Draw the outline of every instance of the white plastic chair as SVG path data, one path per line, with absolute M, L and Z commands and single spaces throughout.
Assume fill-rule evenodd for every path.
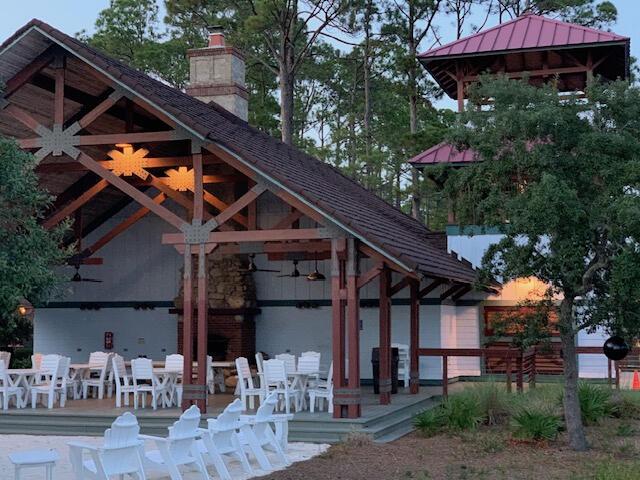
M 390 348 L 398 348 L 399 359 L 398 364 L 398 374 L 399 380 L 403 380 L 403 386 L 408 388 L 410 379 L 410 368 L 409 349 L 409 345 L 396 343 L 392 343 Z
M 241 464 L 244 470 L 248 474 L 253 474 L 253 469 L 249 463 L 241 444 L 238 432 L 238 429 L 243 430 L 250 429 L 247 423 L 240 423 L 239 420 L 243 407 L 240 399 L 236 399 L 235 401 L 228 405 L 222 413 L 215 419 L 207 419 L 208 428 L 199 430 L 202 434 L 202 440 L 198 442 L 201 453 L 209 456 L 213 463 L 219 476 L 224 480 L 231 480 L 230 474 L 222 456 L 234 456 Z
M 70 460 L 77 480 L 81 480 L 86 478 L 100 480 L 108 480 L 113 476 L 118 475 L 120 479 L 125 475 L 134 475 L 140 480 L 145 480 L 141 454 L 143 445 L 143 441 L 139 439 L 139 427 L 136 417 L 129 411 L 120 416 L 112 423 L 111 428 L 105 431 L 103 445 L 99 447 L 79 442 L 68 442 L 70 450 Z M 85 458 L 85 451 L 89 453 L 89 458 Z
M 152 406 L 154 410 L 157 408 L 158 400 L 164 395 L 169 393 L 166 385 L 162 385 L 158 382 L 156 377 L 153 373 L 153 367 L 152 360 L 147 358 L 138 358 L 131 361 L 131 365 L 133 381 L 134 399 L 134 409 L 138 409 L 138 398 L 142 395 L 142 408 L 146 407 L 146 393 L 150 393 L 152 398 Z
M 1 359 L 4 363 L 4 364 L 7 369 L 11 367 L 10 366 L 11 352 L 5 351 L 0 351 L 0 361 Z
M 127 373 L 125 362 L 123 357 L 117 354 L 112 356 L 112 370 L 114 374 L 114 378 L 116 390 L 116 407 L 119 408 L 122 406 L 122 401 L 124 398 L 124 405 L 129 407 L 129 395 L 135 393 L 134 388 L 134 383 L 132 377 Z M 145 397 L 145 404 L 146 402 L 146 395 Z
M 176 380 L 171 387 L 172 389 L 170 393 L 170 403 L 172 404 L 175 402 L 178 407 L 182 404 L 183 387 L 182 382 L 182 378 L 184 366 L 184 357 L 180 354 L 172 354 L 165 357 L 165 369 L 179 372 L 179 374 L 176 378 Z
M 322 405 L 321 403 L 325 398 L 328 403 L 328 412 L 332 414 L 334 409 L 333 404 L 333 361 L 330 366 L 326 382 L 321 381 L 318 385 L 308 390 L 310 410 L 313 414 L 315 410 L 316 399 L 319 399 L 319 408 L 322 409 Z
M 89 370 L 87 373 L 87 377 L 82 380 L 83 399 L 87 399 L 90 388 L 94 389 L 94 397 L 96 393 L 99 399 L 104 399 L 104 389 L 107 382 L 107 378 L 110 355 L 109 353 L 101 352 L 91 352 L 89 359 Z
M 275 358 L 274 360 L 268 360 L 263 363 L 265 382 L 270 393 L 275 392 L 279 399 L 281 396 L 284 402 L 286 414 L 290 414 L 290 406 L 293 401 L 296 411 L 300 411 L 301 395 L 301 391 L 290 384 L 287 375 L 284 362 Z
M 241 415 L 240 420 L 248 423 L 251 428 L 249 431 L 243 431 L 240 439 L 243 445 L 247 445 L 256 458 L 261 468 L 268 471 L 273 468 L 264 452 L 265 448 L 273 450 L 282 464 L 287 465 L 291 464 L 285 453 L 282 442 L 279 441 L 271 426 L 272 423 L 281 419 L 287 421 L 292 415 L 274 415 L 274 410 L 278 402 L 276 393 L 272 392 L 264 401 L 258 409 L 255 415 Z
M 70 358 L 56 355 L 45 355 L 42 360 L 41 368 L 38 374 L 41 378 L 41 383 L 36 384 L 31 387 L 31 407 L 35 409 L 39 395 L 47 397 L 47 408 L 52 410 L 55 400 L 59 395 L 59 406 L 64 408 L 66 401 L 67 388 L 66 383 L 69 373 Z
M 22 408 L 26 405 L 26 400 L 24 397 L 24 389 L 18 386 L 14 386 L 11 382 L 6 370 L 7 370 L 4 359 L 0 359 L 0 394 L 2 397 L 2 402 L 3 410 L 8 410 L 10 398 L 15 396 L 15 404 L 17 408 Z
M 316 356 L 319 358 L 321 357 L 321 353 L 320 352 L 312 351 L 305 351 L 300 354 L 301 357 L 310 356 Z
M 267 390 L 263 375 L 264 373 L 263 366 L 264 358 L 262 352 L 257 352 L 255 355 L 257 372 L 259 381 L 259 387 L 263 392 L 266 397 Z
M 202 479 L 209 480 L 204 460 L 201 455 L 196 441 L 200 438 L 199 426 L 201 415 L 197 406 L 193 405 L 181 415 L 180 419 L 169 428 L 169 435 L 165 438 L 144 435 L 140 437 L 146 440 L 151 440 L 155 442 L 157 449 L 145 453 L 145 461 L 149 466 L 162 467 L 168 471 L 172 480 L 179 480 L 183 478 L 178 467 L 185 465 L 192 465 L 201 475 Z
M 264 391 L 260 388 L 253 387 L 254 385 L 250 367 L 248 361 L 245 357 L 240 357 L 235 360 L 241 400 L 243 407 L 246 411 L 247 408 L 254 409 L 255 407 L 254 397 L 258 397 L 261 403 L 264 397 Z
M 211 356 L 207 356 L 207 382 L 208 390 L 211 395 L 215 394 L 215 386 L 217 385 L 221 393 L 226 393 L 226 388 L 224 374 L 220 372 L 216 374 L 215 370 L 213 366 L 213 359 Z
M 297 368 L 296 363 L 296 357 L 291 354 L 285 353 L 283 354 L 279 354 L 275 356 L 275 359 L 283 361 L 285 366 L 285 370 L 287 374 L 295 372 Z

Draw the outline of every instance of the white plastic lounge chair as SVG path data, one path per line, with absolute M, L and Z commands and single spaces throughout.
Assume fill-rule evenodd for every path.
M 315 410 L 316 399 L 319 400 L 320 405 L 319 406 L 322 410 L 322 406 L 321 402 L 326 399 L 328 403 L 328 412 L 333 414 L 333 362 L 332 362 L 329 369 L 328 376 L 326 381 L 321 381 L 314 387 L 308 390 L 310 410 L 312 414 Z
M 96 393 L 99 399 L 104 399 L 104 388 L 108 381 L 108 369 L 110 357 L 110 353 L 100 352 L 91 352 L 89 359 L 90 370 L 87 373 L 87 377 L 82 380 L 83 399 L 87 399 L 89 393 L 89 389 L 94 389 L 94 397 Z
M 35 409 L 39 395 L 47 398 L 47 408 L 52 410 L 56 397 L 59 397 L 59 407 L 65 407 L 67 388 L 66 383 L 69 373 L 70 358 L 56 355 L 45 355 L 42 360 L 41 368 L 38 374 L 40 378 L 40 383 L 36 384 L 31 387 L 31 407 Z
M 2 398 L 2 406 L 3 410 L 8 410 L 9 404 L 11 397 L 15 397 L 15 403 L 17 408 L 22 408 L 26 405 L 26 400 L 24 397 L 24 389 L 18 386 L 14 386 L 11 382 L 6 370 L 7 370 L 4 360 L 0 359 L 0 394 Z
M 134 409 L 138 409 L 138 401 L 140 396 L 142 396 L 142 408 L 146 407 L 146 393 L 150 393 L 152 398 L 152 406 L 154 410 L 157 409 L 158 401 L 164 394 L 169 393 L 166 385 L 162 385 L 158 382 L 157 378 L 153 373 L 153 367 L 152 360 L 147 358 L 138 358 L 131 361 L 131 365 L 134 387 Z
M 264 397 L 264 391 L 260 388 L 254 387 L 253 380 L 248 360 L 244 357 L 240 357 L 235 360 L 241 399 L 243 407 L 246 411 L 247 408 L 254 409 L 255 407 L 254 397 L 258 397 L 261 403 Z M 247 403 L 247 398 L 248 400 L 248 406 Z
M 148 466 L 159 467 L 168 470 L 171 480 L 182 480 L 182 475 L 178 467 L 185 465 L 191 465 L 200 473 L 201 479 L 210 480 L 206 468 L 205 463 L 198 448 L 197 441 L 200 437 L 199 426 L 201 416 L 198 407 L 193 405 L 181 415 L 180 419 L 169 428 L 169 435 L 165 438 L 143 435 L 139 438 L 154 441 L 158 450 L 146 452 L 144 461 Z
M 300 411 L 301 395 L 301 391 L 297 388 L 292 386 L 289 381 L 287 375 L 284 362 L 275 358 L 274 360 L 268 360 L 263 363 L 265 381 L 270 393 L 274 392 L 284 400 L 285 410 L 288 415 L 290 412 L 290 406 L 293 402 L 296 411 Z
M 124 405 L 129 407 L 129 395 L 134 393 L 134 387 L 133 380 L 127 372 L 125 362 L 123 357 L 117 354 L 112 356 L 112 372 L 113 370 L 116 389 L 116 407 L 119 408 L 122 406 L 122 401 L 124 398 Z M 143 402 L 146 403 L 146 395 L 143 393 Z
M 125 475 L 135 475 L 138 480 L 146 480 L 141 455 L 143 442 L 139 437 L 139 427 L 136 417 L 128 411 L 120 416 L 112 423 L 111 428 L 105 431 L 103 445 L 99 447 L 78 442 L 69 442 L 71 463 L 77 480 L 90 479 L 107 480 L 116 475 L 121 479 Z M 85 458 L 84 452 L 87 452 L 89 458 Z
M 198 442 L 200 451 L 204 455 L 208 455 L 214 465 L 219 476 L 224 480 L 231 480 L 230 474 L 222 456 L 234 456 L 241 464 L 244 470 L 248 474 L 253 474 L 253 469 L 249 463 L 241 444 L 238 432 L 239 429 L 250 429 L 249 425 L 245 422 L 241 423 L 239 420 L 242 410 L 242 403 L 240 399 L 236 399 L 235 401 L 228 405 L 222 413 L 215 419 L 208 419 L 208 428 L 200 430 L 202 434 L 202 440 Z
M 409 345 L 406 344 L 392 343 L 390 348 L 398 348 L 399 359 L 398 364 L 398 373 L 399 379 L 403 381 L 403 387 L 409 387 L 410 375 Z
M 243 445 L 247 445 L 256 458 L 261 468 L 268 471 L 273 468 L 265 454 L 263 449 L 268 449 L 274 451 L 280 462 L 285 465 L 290 465 L 290 462 L 285 453 L 282 442 L 278 440 L 277 436 L 272 429 L 271 424 L 275 421 L 283 420 L 287 421 L 293 416 L 289 415 L 274 415 L 274 411 L 278 402 L 276 393 L 274 392 L 267 397 L 258 409 L 256 415 L 244 415 L 240 416 L 240 420 L 246 422 L 251 426 L 250 430 L 243 430 L 239 437 Z

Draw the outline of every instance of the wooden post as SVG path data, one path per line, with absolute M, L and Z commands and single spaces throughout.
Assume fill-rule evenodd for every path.
M 348 384 L 350 397 L 347 404 L 348 418 L 359 418 L 361 413 L 360 396 L 360 342 L 359 291 L 357 286 L 359 271 L 359 264 L 358 255 L 354 238 L 348 239 L 347 276 L 347 310 L 348 332 L 348 355 L 349 359 L 348 366 Z
M 445 399 L 448 395 L 448 356 L 443 354 L 442 359 L 442 395 Z
M 183 295 L 183 355 L 184 359 L 183 374 L 183 387 L 185 392 L 190 391 L 190 387 L 193 383 L 192 373 L 193 359 L 193 344 L 192 321 L 193 310 L 192 301 L 192 265 L 191 250 L 187 244 L 184 253 Z M 185 410 L 191 406 L 191 401 L 188 395 L 183 395 L 182 409 Z
M 208 324 L 207 316 L 208 312 L 207 291 L 207 272 L 205 243 L 199 245 L 198 261 L 197 296 L 198 294 L 197 309 L 197 355 L 198 367 L 197 371 L 198 385 L 201 390 L 196 403 L 200 409 L 201 413 L 206 413 L 207 377 L 207 364 Z
M 507 355 L 506 362 L 506 374 L 507 390 L 510 394 L 512 390 L 512 360 L 510 355 Z
M 342 261 L 339 257 L 339 253 L 342 242 L 337 239 L 331 239 L 331 275 L 332 307 L 332 349 L 334 368 L 333 372 L 334 380 L 334 418 L 343 418 L 343 404 L 341 403 L 340 390 L 345 388 L 345 344 L 344 340 L 345 320 L 344 302 L 341 297 L 341 292 L 344 278 L 341 266 Z
M 459 62 L 456 65 L 456 72 L 457 92 L 457 96 L 458 112 L 464 112 L 464 77 L 463 73 L 462 68 Z
M 518 356 L 516 358 L 516 371 L 517 369 L 516 378 L 517 392 L 522 394 L 523 390 L 523 357 L 522 352 L 518 352 Z
M 410 287 L 410 350 L 409 354 L 410 358 L 410 393 L 415 394 L 419 393 L 419 355 L 418 351 L 420 342 L 419 337 L 419 329 L 420 321 L 419 316 L 420 304 L 419 289 L 420 285 L 418 280 L 411 279 L 409 287 Z
M 391 303 L 389 293 L 391 274 L 389 268 L 385 265 L 382 269 L 379 280 L 379 362 L 379 381 L 380 405 L 388 405 L 391 401 L 391 324 Z

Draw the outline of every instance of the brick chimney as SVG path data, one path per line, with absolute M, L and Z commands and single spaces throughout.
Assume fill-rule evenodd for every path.
M 208 103 L 212 101 L 244 120 L 248 120 L 248 93 L 245 86 L 245 64 L 244 57 L 238 49 L 226 45 L 224 33 L 221 27 L 210 27 L 209 32 L 208 47 L 188 50 L 187 55 L 190 65 L 190 80 L 186 92 L 190 95 Z

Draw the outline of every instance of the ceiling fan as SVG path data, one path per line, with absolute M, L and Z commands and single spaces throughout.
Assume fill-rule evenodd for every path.
M 293 270 L 291 273 L 287 274 L 278 275 L 278 277 L 282 277 L 297 278 L 301 276 L 301 274 L 297 267 L 298 264 L 298 260 L 293 260 Z
M 326 280 L 326 276 L 320 272 L 319 273 L 318 266 L 318 260 L 317 255 L 315 259 L 315 264 L 314 271 L 310 272 L 306 277 L 308 281 L 322 281 Z
M 256 264 L 255 263 L 255 254 L 250 254 L 249 257 L 249 263 L 246 269 L 244 269 L 241 271 L 253 273 L 254 272 L 265 272 L 280 273 L 280 270 L 258 268 Z
M 104 282 L 102 280 L 90 278 L 86 278 L 81 276 L 79 271 L 80 267 L 80 263 L 76 263 L 78 264 L 73 265 L 75 269 L 75 273 L 72 277 L 70 281 L 73 282 L 83 282 L 100 283 Z

